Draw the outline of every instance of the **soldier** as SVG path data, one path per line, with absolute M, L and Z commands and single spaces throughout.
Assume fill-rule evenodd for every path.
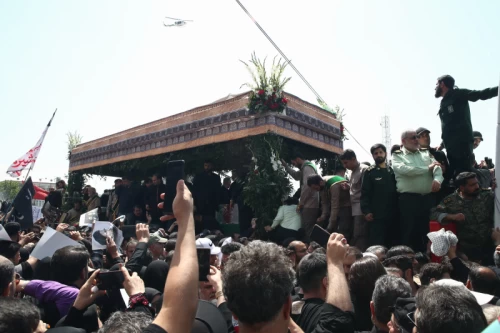
M 465 253 L 470 260 L 477 261 L 484 260 L 480 263 L 485 266 L 491 263 L 494 250 L 494 245 L 491 238 L 492 232 L 494 225 L 494 193 L 490 190 L 480 189 L 476 174 L 472 172 L 463 172 L 456 177 L 457 191 L 446 197 L 437 207 L 433 209 L 430 218 L 444 224 L 452 222 L 456 223 L 457 227 L 457 234 L 459 241 L 459 250 Z
M 351 204 L 352 208 L 352 214 L 354 222 L 353 232 L 353 236 L 351 241 L 351 245 L 354 246 L 363 251 L 368 247 L 368 226 L 364 216 L 361 210 L 360 201 L 363 176 L 365 171 L 369 167 L 358 162 L 355 152 L 350 149 L 346 149 L 340 156 L 340 159 L 346 169 L 351 171 L 349 178 Z
M 466 171 L 471 171 L 471 165 L 473 145 L 474 141 L 470 114 L 469 101 L 486 100 L 498 96 L 498 87 L 490 88 L 478 91 L 456 88 L 454 78 L 449 75 L 445 75 L 438 78 L 435 95 L 436 98 L 443 97 L 440 104 L 440 109 L 438 113 L 441 119 L 442 133 L 442 139 L 447 152 L 449 162 L 452 174 L 454 177 L 460 173 Z
M 342 176 L 345 174 L 345 169 L 339 167 L 336 171 L 334 176 L 327 176 L 313 175 L 308 178 L 307 185 L 315 191 L 320 192 L 322 207 L 322 214 L 318 220 L 319 224 L 328 220 L 327 230 L 331 232 L 338 232 L 343 234 L 349 242 L 351 236 L 353 223 L 352 218 L 352 213 L 349 190 L 349 186 L 346 179 Z
M 388 245 L 389 240 L 396 243 L 393 245 L 400 244 L 394 239 L 389 239 L 395 237 L 394 230 L 397 226 L 396 222 L 398 221 L 397 216 L 397 194 L 395 174 L 392 168 L 387 165 L 387 159 L 386 147 L 381 144 L 375 144 L 370 150 L 376 164 L 369 167 L 365 172 L 362 184 L 361 201 L 361 209 L 368 223 L 369 231 L 369 245 Z
M 426 251 L 427 238 L 426 236 L 429 231 L 429 213 L 433 203 L 434 199 L 431 193 L 439 191 L 443 180 L 442 171 L 440 165 L 432 156 L 427 149 L 419 149 L 418 139 L 415 131 L 410 130 L 402 133 L 401 137 L 403 146 L 400 150 L 394 152 L 393 159 L 393 167 L 396 178 L 397 186 L 397 190 L 399 194 L 399 202 L 401 237 L 402 244 L 409 246 L 416 251 Z
M 307 186 L 307 181 L 308 177 L 318 173 L 315 165 L 309 161 L 305 160 L 303 156 L 299 153 L 295 153 L 292 157 L 291 162 L 293 166 L 299 168 L 298 172 L 292 168 L 283 160 L 281 161 L 288 173 L 296 180 L 300 181 L 301 189 L 299 204 L 297 207 L 297 211 L 301 214 L 302 225 L 305 230 L 305 232 L 308 239 L 316 222 L 319 214 L 319 195 L 317 193 Z

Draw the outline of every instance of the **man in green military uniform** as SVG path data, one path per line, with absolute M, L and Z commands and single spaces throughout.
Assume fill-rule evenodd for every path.
M 345 174 L 345 169 L 338 168 L 333 176 L 327 176 L 313 175 L 308 178 L 307 185 L 315 191 L 320 192 L 322 212 L 321 216 L 317 220 L 320 225 L 324 225 L 324 221 L 328 221 L 327 230 L 331 232 L 338 232 L 343 234 L 347 240 L 350 240 L 353 222 L 348 181 L 343 177 Z
M 498 87 L 475 91 L 476 90 L 460 89 L 455 87 L 455 80 L 449 75 L 445 75 L 438 78 L 435 95 L 436 98 L 442 97 L 440 105 L 439 115 L 441 120 L 442 132 L 442 139 L 447 152 L 449 163 L 454 176 L 465 171 L 471 171 L 472 165 L 472 153 L 474 141 L 470 114 L 469 101 L 486 100 L 498 96 Z
M 494 226 L 494 193 L 490 190 L 484 190 L 480 189 L 476 174 L 472 172 L 463 172 L 456 177 L 456 184 L 458 188 L 456 192 L 448 196 L 436 207 L 431 211 L 431 220 L 436 220 L 443 224 L 454 222 L 457 226 L 457 234 L 459 241 L 459 250 L 463 252 L 468 256 L 469 260 L 478 261 L 482 260 L 482 265 L 487 265 L 491 263 L 494 250 L 494 245 L 491 238 L 492 230 Z
M 310 175 L 318 174 L 316 167 L 313 163 L 305 159 L 301 154 L 297 152 L 291 156 L 291 162 L 293 166 L 299 168 L 299 170 L 295 170 L 288 165 L 284 160 L 281 161 L 288 173 L 296 180 L 300 181 L 301 189 L 299 204 L 297 207 L 298 212 L 301 214 L 302 226 L 305 230 L 306 236 L 309 237 L 316 222 L 319 215 L 319 195 L 307 186 L 307 180 Z
M 400 238 L 396 236 L 395 230 L 398 226 L 397 219 L 398 210 L 396 180 L 393 169 L 386 164 L 387 158 L 386 147 L 381 144 L 375 144 L 370 150 L 375 163 L 366 170 L 363 177 L 361 197 L 361 208 L 369 227 L 369 246 L 376 245 L 382 245 L 386 246 L 399 244 L 394 237 Z

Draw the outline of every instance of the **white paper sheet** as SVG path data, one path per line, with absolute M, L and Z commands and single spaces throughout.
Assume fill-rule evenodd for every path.
M 11 240 L 11 239 L 6 231 L 2 225 L 0 225 L 0 239 L 3 240 Z
M 44 259 L 46 257 L 51 257 L 57 250 L 67 246 L 82 246 L 81 244 L 75 241 L 61 233 L 49 227 L 47 227 L 44 234 L 36 246 L 31 254 L 34 257 L 40 260 Z
M 97 213 L 98 208 L 96 208 L 80 216 L 79 225 L 80 227 L 89 226 L 91 227 L 93 222 L 93 221 L 98 219 L 98 211 Z

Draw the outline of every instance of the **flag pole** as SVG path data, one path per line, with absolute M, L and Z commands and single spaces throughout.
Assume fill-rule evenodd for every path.
M 23 183 L 26 182 L 27 179 L 29 175 L 31 170 L 32 170 L 32 166 L 31 164 L 30 168 L 29 168 L 24 180 Z

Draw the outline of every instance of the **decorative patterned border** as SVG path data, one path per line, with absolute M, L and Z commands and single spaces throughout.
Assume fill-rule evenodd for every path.
M 285 114 L 271 113 L 263 115 L 250 115 L 248 109 L 243 108 L 233 111 L 183 124 L 152 133 L 125 140 L 109 145 L 72 154 L 70 161 L 70 169 L 82 169 L 78 167 L 89 163 L 103 165 L 102 161 L 134 154 L 130 159 L 137 158 L 137 153 L 146 153 L 147 151 L 209 137 L 214 137 L 237 131 L 241 131 L 268 125 L 279 127 L 323 144 L 331 145 L 340 149 L 344 148 L 340 136 L 340 128 L 310 116 L 292 108 L 288 107 Z

